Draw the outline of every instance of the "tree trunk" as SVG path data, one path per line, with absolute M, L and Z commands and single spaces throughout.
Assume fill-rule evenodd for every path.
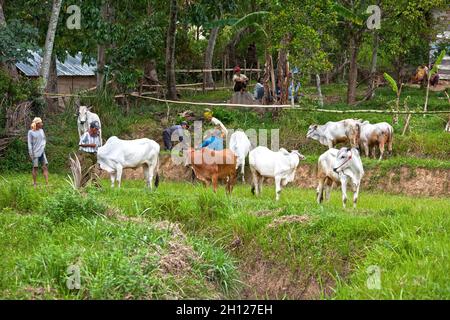
M 55 55 L 53 53 L 51 60 L 47 85 L 45 91 L 45 92 L 50 93 L 58 93 L 57 78 L 57 60 Z M 58 99 L 54 97 L 46 97 L 47 107 L 48 105 L 48 110 L 51 112 L 56 112 L 58 108 Z
M 97 45 L 97 79 L 96 84 L 97 90 L 101 90 L 103 88 L 104 80 L 104 70 L 106 62 L 105 59 L 106 44 L 102 43 Z M 103 21 L 108 21 L 109 13 L 109 2 L 107 1 L 103 1 L 101 7 L 101 17 Z
M 205 53 L 204 68 L 204 69 L 209 70 L 207 69 L 212 69 L 213 65 L 212 64 L 215 46 L 217 37 L 219 32 L 219 29 L 220 28 L 216 27 L 211 30 L 210 36 L 208 41 L 208 45 Z M 204 75 L 205 77 L 205 83 L 207 87 L 214 87 L 214 80 L 212 76 L 212 72 L 210 71 L 206 71 Z
M 6 26 L 6 20 L 4 15 L 3 8 L 4 5 L 2 0 L 0 0 L 0 27 Z
M 352 33 L 350 37 L 349 50 L 350 48 L 350 65 L 348 77 L 347 104 L 354 104 L 356 101 L 356 96 L 357 78 L 358 74 L 357 65 L 357 59 L 359 47 L 357 36 L 355 33 Z
M 320 75 L 318 74 L 316 74 L 316 85 L 318 93 L 319 99 L 319 104 L 322 108 L 324 104 L 323 97 L 321 89 L 321 82 Z
M 288 57 L 287 47 L 292 37 L 288 34 L 283 37 L 281 41 L 281 47 L 278 54 L 277 69 L 277 73 L 278 77 L 277 82 L 278 87 L 280 90 L 280 104 L 287 104 L 288 102 L 289 76 Z
M 0 68 L 6 71 L 10 76 L 13 80 L 18 80 L 18 73 L 14 63 L 3 63 L 5 64 L 0 64 Z M 3 10 L 4 2 L 3 0 L 0 0 L 0 27 L 6 27 L 6 21 Z
M 171 0 L 170 5 L 170 16 L 169 25 L 167 33 L 166 44 L 166 74 L 167 92 L 167 96 L 169 99 L 176 100 L 177 98 L 176 86 L 175 67 L 175 56 L 176 34 L 177 8 L 177 0 Z
M 41 88 L 41 92 L 43 92 L 47 86 L 48 79 L 49 77 L 50 67 L 53 50 L 54 41 L 58 22 L 58 19 L 62 3 L 62 0 L 54 0 L 48 29 L 45 44 L 44 51 L 40 73 L 42 79 Z
M 369 100 L 375 97 L 375 89 L 376 83 L 375 85 L 376 77 L 376 72 L 378 52 L 379 40 L 379 36 L 377 31 L 374 32 L 373 47 L 372 54 L 371 69 L 370 78 L 371 78 L 367 94 L 367 99 Z

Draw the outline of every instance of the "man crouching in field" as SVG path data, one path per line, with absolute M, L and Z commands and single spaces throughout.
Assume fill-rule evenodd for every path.
M 91 180 L 98 188 L 101 185 L 98 181 L 97 166 L 97 152 L 98 148 L 102 145 L 99 134 L 99 124 L 97 121 L 93 121 L 90 125 L 89 130 L 82 135 L 80 139 L 78 156 L 80 160 L 82 175 L 83 179 Z
M 33 164 L 32 174 L 33 178 L 33 184 L 35 188 L 37 185 L 37 175 L 39 164 L 40 163 L 42 167 L 44 177 L 47 185 L 48 185 L 48 162 L 45 153 L 46 142 L 46 138 L 45 134 L 43 130 L 43 123 L 41 118 L 37 117 L 32 121 L 31 130 L 28 131 L 28 147 L 29 155 Z

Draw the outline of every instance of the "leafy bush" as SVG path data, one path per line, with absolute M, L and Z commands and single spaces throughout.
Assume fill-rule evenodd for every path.
M 40 201 L 40 197 L 38 192 L 31 187 L 27 187 L 24 182 L 2 182 L 0 185 L 0 209 L 7 208 L 7 207 L 19 210 L 19 211 L 30 212 L 37 211 Z
M 12 141 L 7 150 L 4 156 L 0 162 L 0 172 L 24 172 L 28 171 L 31 172 L 32 165 L 27 153 L 27 146 L 25 142 L 18 138 Z
M 46 214 L 53 222 L 63 222 L 69 219 L 83 217 L 87 218 L 105 213 L 107 209 L 105 205 L 99 202 L 94 198 L 92 198 L 88 195 L 84 196 L 77 192 L 72 190 L 64 190 L 47 199 L 44 203 L 41 210 L 43 214 Z

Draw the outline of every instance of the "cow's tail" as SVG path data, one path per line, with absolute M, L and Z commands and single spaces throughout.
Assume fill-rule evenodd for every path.
M 393 128 L 391 127 L 389 127 L 388 138 L 388 148 L 389 154 L 393 155 L 392 154 L 393 138 Z
M 355 142 L 355 146 L 359 151 L 360 149 L 360 142 L 361 128 L 361 124 L 362 123 L 358 122 L 356 124 L 356 131 Z
M 155 175 L 155 180 L 154 185 L 156 189 L 159 185 L 159 168 L 160 164 L 159 155 L 157 157 L 157 163 L 156 163 L 154 175 Z

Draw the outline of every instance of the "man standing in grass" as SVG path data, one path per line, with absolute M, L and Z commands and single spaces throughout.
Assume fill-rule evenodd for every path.
M 95 185 L 100 186 L 97 177 L 97 172 L 96 168 L 97 162 L 97 150 L 102 144 L 98 133 L 100 127 L 98 121 L 94 121 L 90 123 L 90 127 L 88 131 L 83 134 L 80 139 L 79 146 L 79 155 L 82 173 L 83 180 L 87 179 L 92 181 Z
M 31 130 L 28 131 L 28 149 L 29 155 L 33 165 L 32 173 L 33 179 L 33 184 L 35 188 L 37 185 L 37 175 L 39 164 L 40 163 L 42 167 L 43 174 L 47 185 L 48 185 L 48 162 L 45 153 L 46 142 L 46 138 L 45 134 L 43 130 L 43 122 L 41 118 L 37 117 L 32 121 Z

